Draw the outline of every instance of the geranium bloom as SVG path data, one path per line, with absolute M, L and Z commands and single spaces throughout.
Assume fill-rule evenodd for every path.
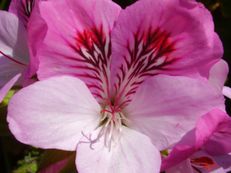
M 7 12 L 1 11 L 0 12 L 0 71 L 0 87 L 4 86 L 0 91 L 0 102 L 1 102 L 3 98 L 8 91 L 16 82 L 21 75 L 26 70 L 28 61 L 29 61 L 29 53 L 27 43 L 27 38 L 25 28 L 15 15 Z M 25 73 L 22 75 L 26 75 Z
M 220 173 L 222 172 L 226 172 L 228 167 L 231 167 L 231 157 L 229 154 L 230 152 L 229 141 L 231 122 L 230 118 L 223 112 L 218 110 L 215 110 L 208 113 L 201 118 L 194 130 L 188 133 L 179 143 L 175 145 L 170 154 L 164 161 L 162 165 L 162 169 L 167 169 L 167 173 L 176 173 L 174 172 L 184 173 L 185 171 L 189 172 L 216 172 Z M 228 66 L 225 61 L 221 60 L 212 67 L 209 73 L 209 82 L 221 92 L 224 91 L 224 84 L 228 74 Z
M 198 122 L 195 129 L 194 129 L 184 136 L 180 142 L 173 148 L 170 154 L 164 161 L 162 165 L 163 169 L 167 169 L 166 173 L 173 173 L 177 172 L 182 173 L 186 172 L 189 173 L 200 172 L 206 173 L 210 172 L 215 173 L 226 173 L 231 167 L 231 155 L 228 154 L 231 153 L 231 148 L 230 144 L 231 140 L 231 120 L 229 116 L 222 111 L 218 110 L 213 110 L 207 114 L 202 117 Z
M 31 39 L 34 37 L 30 33 L 35 30 L 39 28 L 34 28 L 33 24 L 28 23 L 32 13 L 33 8 L 38 1 L 28 0 L 13 0 L 10 5 L 9 11 L 15 14 L 15 15 L 8 12 L 1 11 L 0 14 L 1 21 L 0 22 L 1 26 L 0 35 L 0 70 L 1 70 L 0 75 L 0 87 L 3 87 L 0 91 L 0 103 L 4 97 L 11 87 L 14 86 L 21 75 L 21 81 L 16 84 L 22 86 L 31 83 L 30 79 L 35 74 L 38 67 L 38 63 L 37 59 L 33 58 L 37 51 L 31 50 L 30 63 L 29 60 L 28 35 L 30 35 L 30 39 L 31 45 L 35 44 L 39 44 L 39 42 L 43 37 L 44 32 L 40 32 L 39 36 L 40 40 Z M 38 17 L 36 17 L 36 22 L 43 22 L 40 20 L 38 20 Z M 32 15 L 37 16 L 38 10 Z M 28 29 L 30 31 L 28 34 Z
M 28 68 L 28 74 L 30 77 L 34 75 L 37 71 L 39 62 L 37 58 L 35 58 L 36 55 L 42 40 L 46 32 L 46 26 L 43 25 L 43 28 L 38 27 L 38 25 L 42 25 L 41 23 L 45 22 L 40 18 L 40 12 L 38 8 L 38 3 L 41 1 L 47 1 L 45 0 L 12 0 L 9 8 L 9 12 L 13 13 L 18 16 L 19 19 L 23 24 L 27 31 L 29 51 L 30 51 L 30 63 Z
M 161 162 L 159 151 L 168 148 L 179 140 L 183 134 L 194 127 L 197 119 L 215 107 L 224 110 L 224 99 L 220 91 L 206 79 L 198 76 L 198 72 L 209 71 L 211 65 L 220 59 L 222 52 L 222 47 L 218 38 L 214 31 L 210 14 L 199 4 L 193 1 L 185 2 L 168 0 L 162 1 L 142 0 L 124 10 L 110 0 L 61 0 L 57 2 L 50 1 L 40 2 L 39 7 L 40 13 L 47 26 L 47 32 L 37 54 L 40 63 L 38 75 L 39 79 L 45 79 L 21 90 L 14 96 L 9 105 L 8 116 L 9 127 L 17 139 L 21 142 L 43 148 L 55 148 L 65 150 L 77 150 L 76 166 L 79 172 L 90 173 L 94 172 L 99 173 L 124 173 L 130 171 L 136 173 L 144 172 L 148 173 L 159 172 Z M 197 78 L 182 77 L 182 75 L 192 76 Z M 42 29 L 43 23 L 39 23 L 38 27 Z M 169 76 L 165 74 L 178 75 L 180 76 Z M 175 22 L 179 23 L 176 27 Z

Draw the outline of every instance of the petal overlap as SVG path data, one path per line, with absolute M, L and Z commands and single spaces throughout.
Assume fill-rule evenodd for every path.
M 186 77 L 176 77 L 161 75 L 151 78 L 142 84 L 135 95 L 132 101 L 125 109 L 132 128 L 138 129 L 151 138 L 153 142 L 159 150 L 163 150 L 177 142 L 185 133 L 193 128 L 199 117 L 200 117 L 214 108 L 219 108 L 225 111 L 224 98 L 220 91 L 211 85 L 207 80 L 203 79 L 198 80 Z

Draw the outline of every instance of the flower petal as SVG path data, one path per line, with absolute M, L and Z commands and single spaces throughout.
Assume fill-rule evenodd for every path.
M 110 33 L 116 19 L 120 11 L 120 7 L 111 1 L 109 0 L 63 0 L 58 2 L 54 1 L 40 2 L 40 9 L 41 15 L 49 28 L 45 37 L 44 43 L 39 50 L 38 56 L 40 60 L 40 65 L 38 73 L 38 77 L 41 79 L 56 75 L 65 74 L 71 75 L 79 78 L 85 82 L 92 92 L 97 98 L 105 98 L 108 93 L 109 85 L 108 77 L 109 75 L 109 67 L 111 55 L 111 46 Z
M 206 151 L 210 151 L 215 150 L 216 152 L 221 154 L 224 148 L 222 145 L 222 141 L 227 139 L 223 139 L 217 143 L 216 139 L 217 135 L 219 138 L 219 135 L 215 133 L 220 130 L 224 130 L 220 128 L 222 123 L 227 120 L 228 116 L 222 111 L 218 109 L 214 109 L 201 117 L 197 123 L 195 128 L 186 134 L 174 147 L 168 157 L 164 160 L 162 165 L 162 169 L 165 169 L 173 166 L 188 158 L 201 149 L 203 149 Z M 217 144 L 215 145 L 212 144 Z
M 225 113 L 221 111 L 215 111 L 217 112 L 213 112 L 214 119 L 218 119 L 213 126 L 215 126 L 215 128 L 210 136 L 209 140 L 207 141 L 203 147 L 203 149 L 209 153 L 211 155 L 224 155 L 230 153 L 231 153 L 231 144 L 230 146 L 231 140 L 231 118 Z M 201 130 L 206 131 L 204 130 L 208 129 L 208 126 L 212 125 L 211 118 L 204 122 L 205 123 L 206 123 L 205 127 L 197 132 L 199 133 L 197 134 L 201 134 Z
M 161 160 L 159 151 L 152 145 L 150 139 L 144 135 L 128 128 L 124 127 L 122 130 L 121 135 L 118 142 L 114 143 L 110 150 L 104 146 L 104 141 L 103 137 L 98 141 L 91 146 L 91 144 L 83 142 L 78 144 L 77 151 L 76 165 L 79 172 L 90 173 L 94 170 L 94 173 L 127 173 L 128 171 L 132 173 L 139 173 L 143 172 L 148 173 L 159 173 Z M 143 148 L 141 149 L 141 145 Z
M 229 154 L 217 156 L 214 157 L 214 159 L 220 166 L 226 170 L 226 172 L 227 172 L 231 171 L 231 153 L 229 153 Z
M 18 19 L 15 15 L 4 11 L 0 11 L 0 87 L 4 86 L 5 84 L 18 74 L 23 72 L 24 71 L 26 67 L 26 63 L 28 62 L 28 52 L 26 40 L 26 33 Z
M 194 173 L 194 172 L 191 166 L 190 160 L 184 160 L 186 161 L 182 162 L 179 164 L 171 168 L 166 170 L 165 172 L 168 173 Z
M 30 18 L 33 10 L 35 9 L 33 8 L 39 4 L 37 3 L 41 0 L 12 0 L 9 7 L 9 12 L 11 12 L 18 16 L 18 17 L 23 24 L 24 24 L 25 28 L 27 28 L 27 25 Z
M 129 95 L 129 93 L 134 93 L 138 86 L 148 77 L 159 74 L 184 75 L 188 75 L 206 66 L 207 72 L 210 68 L 207 65 L 211 66 L 222 57 L 223 51 L 221 42 L 214 30 L 212 17 L 208 10 L 201 4 L 194 1 L 166 0 L 143 0 L 135 3 L 121 12 L 112 33 L 112 80 L 115 82 L 114 87 L 117 93 L 121 93 L 121 90 L 126 90 L 123 95 Z
M 20 64 L 25 64 L 28 62 L 29 52 L 28 54 L 27 38 L 25 29 L 18 19 L 14 14 L 8 12 L 2 11 L 0 11 L 0 51 L 1 51 L 0 55 L 5 54 L 11 57 L 14 57 L 16 63 Z
M 215 108 L 220 108 L 221 110 L 225 110 L 224 99 L 220 91 L 215 88 L 205 79 L 194 79 L 186 77 L 158 75 L 149 79 L 141 85 L 132 101 L 125 110 L 127 118 L 130 120 L 130 127 L 134 128 L 142 132 L 151 138 L 154 144 L 160 150 L 167 148 L 179 140 L 185 133 L 193 128 L 199 117 Z
M 30 19 L 27 24 L 28 38 L 29 47 L 30 53 L 30 59 L 29 76 L 31 77 L 38 71 L 39 65 L 39 60 L 37 56 L 37 53 L 40 47 L 41 46 L 47 31 L 47 26 L 45 22 L 42 18 L 40 14 L 40 10 L 38 6 L 38 3 L 36 3 L 32 14 L 30 15 Z M 36 2 L 38 2 L 37 0 Z
M 224 86 L 222 90 L 223 95 L 230 99 L 231 99 L 231 88 L 229 87 Z
M 223 87 L 227 78 L 227 77 L 229 70 L 228 64 L 223 60 L 221 60 L 218 62 L 211 68 L 209 76 L 209 81 L 215 86 L 219 89 L 222 90 Z
M 99 120 L 100 107 L 83 82 L 76 78 L 63 76 L 64 77 L 56 77 L 46 80 L 38 82 L 20 90 L 11 100 L 9 104 L 7 120 L 8 120 L 10 129 L 16 138 L 23 143 L 43 148 L 54 148 L 66 150 L 75 150 L 77 144 L 83 133 L 93 130 L 98 124 Z
M 2 87 L 15 76 L 20 73 L 21 73 L 25 70 L 25 66 L 19 65 L 4 57 L 0 55 L 0 87 Z
M 18 74 L 15 76 L 3 86 L 0 90 L 0 103 L 1 103 L 8 92 L 18 80 L 21 75 L 22 74 Z

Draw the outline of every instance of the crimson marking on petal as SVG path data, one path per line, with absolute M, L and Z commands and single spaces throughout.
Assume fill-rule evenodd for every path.
M 167 69 L 170 66 L 179 59 L 176 57 L 172 57 L 171 55 L 175 50 L 175 46 L 176 42 L 172 41 L 170 34 L 158 28 L 154 29 L 150 28 L 145 32 L 141 32 L 139 31 L 134 34 L 134 43 L 131 45 L 128 41 L 127 46 L 128 55 L 124 57 L 124 62 L 119 68 L 119 72 L 116 77 L 117 77 L 117 83 L 114 84 L 116 105 L 117 103 L 120 107 L 122 105 L 126 106 L 129 102 L 131 98 L 130 98 L 136 91 L 139 85 L 148 77 L 156 75 Z
M 78 56 L 74 57 L 70 57 L 64 56 L 65 60 L 70 62 L 72 64 L 66 66 L 69 68 L 76 69 L 76 73 L 72 74 L 73 75 L 80 78 L 84 80 L 87 85 L 91 90 L 95 90 L 99 93 L 91 92 L 98 98 L 109 98 L 109 78 L 108 80 L 109 72 L 109 66 L 111 55 L 111 43 L 110 36 L 105 34 L 104 29 L 103 31 L 103 26 L 99 26 L 101 27 L 97 27 L 86 29 L 81 32 L 77 31 L 76 35 L 74 38 L 75 42 L 73 43 L 66 40 L 67 44 Z M 94 85 L 91 84 L 94 83 Z
M 216 166 L 216 163 L 210 158 L 205 156 L 201 156 L 203 157 L 195 158 L 191 159 L 191 162 L 194 168 L 203 168 L 207 170 L 210 170 Z
M 2 56 L 4 57 L 15 63 L 23 66 L 27 66 L 27 65 L 21 62 L 16 60 L 16 59 L 13 58 L 8 55 L 7 55 L 1 51 L 0 50 L 0 54 L 4 55 Z

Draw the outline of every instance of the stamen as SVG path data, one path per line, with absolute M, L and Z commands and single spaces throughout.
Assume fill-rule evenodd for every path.
M 122 112 L 118 112 L 119 109 L 110 105 L 111 106 L 107 106 L 102 110 L 101 111 L 102 118 L 100 120 L 99 126 L 96 128 L 100 128 L 100 129 L 97 135 L 93 140 L 90 134 L 89 136 L 88 136 L 84 134 L 82 135 L 89 141 L 83 143 L 89 143 L 91 144 L 90 147 L 93 148 L 93 144 L 97 142 L 101 137 L 104 137 L 104 146 L 110 150 L 108 151 L 110 151 L 113 144 L 116 145 L 116 143 L 120 140 L 122 129 L 122 127 L 127 125 L 129 120 L 128 120 Z
M 130 45 L 129 40 L 126 47 L 127 49 L 123 56 L 124 57 L 124 61 L 119 68 L 119 71 L 116 76 L 117 80 L 113 86 L 115 98 L 115 104 L 120 106 L 122 108 L 128 105 L 132 98 L 132 97 L 136 92 L 138 88 L 148 77 L 156 75 L 164 71 L 177 61 L 178 58 L 173 55 L 173 53 L 176 49 L 175 46 L 176 42 L 171 38 L 171 34 L 159 28 L 151 28 L 151 26 L 148 30 L 144 31 L 137 30 L 134 34 L 134 41 Z

